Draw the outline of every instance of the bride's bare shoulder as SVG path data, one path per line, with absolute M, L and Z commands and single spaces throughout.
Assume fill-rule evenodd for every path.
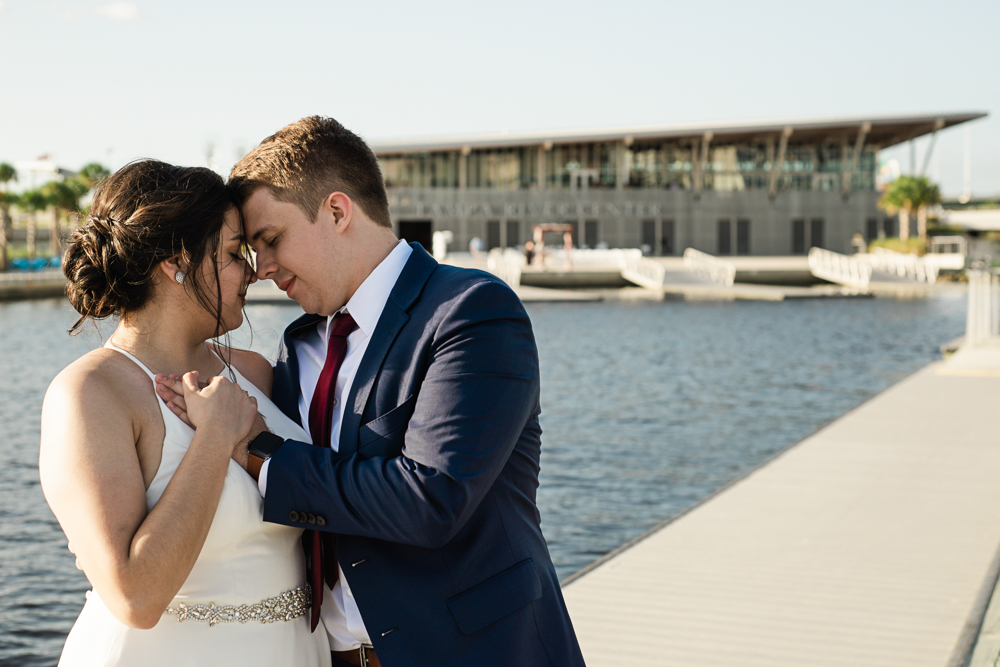
M 149 377 L 132 361 L 120 354 L 105 348 L 99 348 L 84 355 L 63 369 L 51 382 L 46 393 L 45 402 L 73 403 L 80 407 L 97 405 L 108 406 L 117 406 L 124 411 L 131 411 L 140 396 L 144 398 L 150 383 Z
M 136 364 L 123 355 L 106 348 L 99 348 L 89 352 L 67 366 L 54 378 L 49 388 L 49 392 L 55 390 L 87 393 L 94 392 L 102 393 L 107 392 L 121 393 L 125 395 L 132 394 L 135 386 L 149 384 L 149 378 Z

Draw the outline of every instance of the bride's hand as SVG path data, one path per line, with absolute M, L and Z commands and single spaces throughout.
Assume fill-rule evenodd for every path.
M 198 383 L 198 371 L 192 371 L 185 374 L 182 379 L 184 400 L 189 421 L 197 429 L 210 429 L 231 446 L 228 452 L 231 457 L 237 454 L 238 447 L 245 446 L 245 442 L 252 429 L 258 413 L 256 400 L 236 384 L 223 377 L 212 377 L 207 387 L 202 388 Z
M 157 395 L 164 401 L 168 408 L 188 426 L 194 428 L 188 416 L 183 393 L 183 384 L 180 376 L 171 374 L 172 375 L 157 374 L 155 378 Z M 199 381 L 199 386 L 203 388 L 207 387 L 208 383 Z
M 156 384 L 156 392 L 172 412 L 176 415 L 187 425 L 194 428 L 187 414 L 186 405 L 183 394 L 183 386 L 180 376 L 159 374 L 155 376 Z M 244 446 L 238 447 L 234 452 L 232 458 L 246 470 L 248 466 L 248 453 L 247 448 L 250 442 L 261 433 L 268 430 L 264 416 L 259 411 Z M 199 381 L 199 386 L 203 388 L 209 385 Z

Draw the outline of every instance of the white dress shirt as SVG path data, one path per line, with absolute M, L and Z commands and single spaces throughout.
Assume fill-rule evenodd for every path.
M 334 395 L 334 412 L 332 416 L 330 447 L 338 452 L 345 403 L 344 398 L 348 395 L 361 361 L 390 294 L 413 249 L 402 239 L 388 256 L 381 262 L 358 288 L 345 307 L 337 312 L 348 312 L 359 326 L 347 338 L 348 349 L 338 373 Z M 331 649 L 337 651 L 349 650 L 371 642 L 358 608 L 343 571 L 338 564 L 339 578 L 332 591 L 325 585 L 321 616 L 329 636 Z M 309 431 L 309 409 L 315 387 L 327 357 L 328 331 L 334 316 L 317 324 L 316 329 L 293 342 L 299 366 L 300 395 L 298 406 L 303 427 Z M 270 459 L 262 465 L 258 484 L 262 496 L 266 494 L 267 474 Z

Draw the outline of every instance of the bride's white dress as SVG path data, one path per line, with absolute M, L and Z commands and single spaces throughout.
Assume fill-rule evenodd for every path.
M 118 621 L 109 611 L 96 591 L 90 591 L 85 606 L 66 641 L 59 665 L 63 667 L 126 665 L 185 667 L 229 664 L 243 667 L 281 665 L 328 666 L 331 660 L 327 635 L 321 625 L 310 634 L 308 611 L 293 620 L 216 622 L 191 619 L 198 614 L 212 616 L 211 604 L 224 614 L 235 611 L 218 607 L 247 605 L 241 613 L 273 614 L 282 610 L 273 604 L 248 607 L 305 586 L 306 579 L 300 529 L 263 522 L 262 501 L 255 482 L 236 462 L 230 461 L 218 508 L 204 546 L 188 578 L 168 607 L 173 610 L 189 609 L 188 620 L 179 620 L 180 615 L 164 613 L 155 627 L 145 630 L 131 628 Z M 158 399 L 165 427 L 162 457 L 156 474 L 146 493 L 147 509 L 153 509 L 191 443 L 194 432 Z M 284 437 L 309 442 L 308 435 L 234 368 L 235 379 L 257 402 L 270 430 Z M 137 363 L 153 379 L 149 369 L 131 355 L 108 344 Z M 293 608 L 298 599 L 292 594 L 284 598 Z

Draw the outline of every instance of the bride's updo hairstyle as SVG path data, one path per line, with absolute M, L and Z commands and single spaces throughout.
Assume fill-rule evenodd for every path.
M 63 259 L 63 271 L 68 279 L 67 295 L 72 305 L 81 316 L 69 331 L 73 336 L 86 321 L 126 316 L 142 308 L 153 295 L 154 278 L 161 262 L 175 256 L 181 256 L 189 265 L 184 286 L 192 290 L 198 300 L 216 319 L 218 336 L 222 333 L 222 303 L 217 252 L 225 215 L 236 203 L 221 176 L 205 168 L 179 167 L 155 160 L 142 160 L 127 165 L 98 185 L 84 225 L 73 232 Z M 209 297 L 200 268 L 206 257 L 210 258 L 216 277 L 213 299 Z

